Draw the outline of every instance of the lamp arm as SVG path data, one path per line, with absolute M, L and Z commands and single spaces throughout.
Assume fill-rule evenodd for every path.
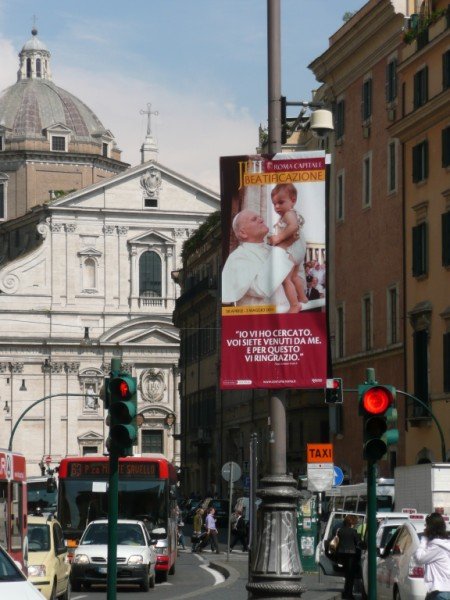
M 86 397 L 88 394 L 64 393 L 60 393 L 56 394 L 52 394 L 41 398 L 34 402 L 24 410 L 16 422 L 11 432 L 8 446 L 8 450 L 12 452 L 12 445 L 14 436 L 18 426 L 22 420 L 25 416 L 33 407 L 49 398 L 58 397 L 79 396 Z

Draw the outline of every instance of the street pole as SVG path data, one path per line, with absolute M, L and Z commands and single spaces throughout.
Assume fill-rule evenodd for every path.
M 118 484 L 119 476 L 118 472 L 119 458 L 119 453 L 114 444 L 110 444 L 109 453 L 109 476 L 108 499 L 108 545 L 107 568 L 107 600 L 116 600 L 117 589 L 117 532 L 118 510 Z M 121 359 L 116 358 L 111 360 L 111 377 L 117 377 L 121 368 Z
M 299 493 L 296 488 L 296 481 L 287 475 L 286 456 L 286 390 L 272 390 L 269 402 L 270 428 L 269 459 L 270 474 L 262 479 L 261 486 L 257 493 L 262 501 L 259 509 L 258 534 L 252 549 L 249 581 L 247 587 L 249 598 L 278 598 L 300 596 L 305 589 L 300 585 L 302 570 L 297 542 L 297 523 L 296 512 Z M 273 154 L 281 151 L 281 61 L 280 0 L 267 0 L 268 75 L 268 152 Z
M 42 398 L 41 398 L 34 402 L 24 410 L 16 422 L 11 432 L 8 445 L 8 450 L 12 452 L 12 447 L 14 436 L 18 426 L 25 416 L 33 407 L 42 402 L 48 399 L 56 397 L 85 397 L 89 396 L 88 394 L 70 393 L 60 393 L 48 395 Z

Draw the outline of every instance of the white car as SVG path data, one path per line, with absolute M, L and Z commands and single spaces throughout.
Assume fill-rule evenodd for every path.
M 0 596 L 1 600 L 45 600 L 44 596 L 28 581 L 14 561 L 0 545 Z
M 155 574 L 156 554 L 153 543 L 145 526 L 142 521 L 119 519 L 117 525 L 117 584 L 138 584 L 144 592 L 155 586 Z M 85 589 L 89 589 L 92 584 L 106 584 L 107 580 L 108 526 L 108 521 L 103 519 L 91 522 L 87 527 L 74 554 L 71 571 L 70 580 L 73 591 L 80 591 L 82 584 Z
M 415 520 L 408 520 L 402 525 L 398 529 L 387 544 L 383 553 L 377 560 L 377 600 L 423 600 L 428 592 L 424 582 L 424 567 L 416 563 L 413 556 L 419 545 L 425 526 L 424 520 L 417 519 Z

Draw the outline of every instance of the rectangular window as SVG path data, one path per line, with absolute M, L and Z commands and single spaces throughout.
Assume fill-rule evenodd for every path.
M 445 168 L 450 166 L 450 126 L 442 130 L 442 167 Z
M 414 75 L 414 110 L 420 107 L 426 103 L 428 99 L 428 67 L 424 67 Z
M 336 139 L 340 139 L 344 135 L 345 123 L 345 100 L 339 100 L 336 105 Z
M 344 218 L 344 190 L 345 192 L 344 185 L 345 182 L 344 177 L 344 172 L 338 174 L 337 178 L 336 201 L 336 220 L 341 222 Z
M 450 267 L 450 210 L 442 214 L 442 265 L 446 267 Z
M 156 198 L 145 198 L 144 204 L 146 208 L 156 207 L 158 206 L 158 202 Z
M 55 151 L 65 151 L 66 149 L 66 138 L 63 136 L 52 136 L 52 150 Z
M 393 58 L 388 64 L 386 68 L 386 101 L 390 102 L 394 101 L 397 96 L 397 60 Z
M 83 456 L 87 455 L 98 454 L 98 447 L 96 446 L 83 446 L 82 448 L 82 452 Z
M 443 79 L 443 90 L 448 89 L 450 86 L 450 50 L 447 50 L 443 55 L 442 59 Z
M 388 146 L 388 192 L 394 192 L 397 188 L 397 145 L 395 141 L 391 141 Z
M 364 157 L 363 164 L 363 207 L 367 207 L 371 205 L 371 155 Z
M 344 357 L 344 310 L 343 306 L 339 306 L 336 310 L 336 338 L 335 342 L 336 352 L 336 358 L 340 358 Z
M 388 320 L 388 344 L 394 344 L 398 342 L 398 291 L 396 286 L 388 289 L 388 304 L 387 308 L 388 314 L 387 316 Z
M 163 438 L 162 436 L 163 432 L 158 430 L 142 430 L 142 453 L 163 453 Z
M 108 157 L 108 145 L 107 143 L 103 143 L 102 146 L 102 156 L 104 157 Z
M 427 404 L 429 399 L 428 388 L 428 332 L 425 330 L 414 331 L 413 338 L 414 368 L 414 395 Z M 425 414 L 422 408 L 415 402 L 413 412 L 414 416 L 421 416 Z
M 363 329 L 363 350 L 368 351 L 372 349 L 372 305 L 370 296 L 365 296 L 362 301 L 362 307 Z
M 5 185 L 4 183 L 0 183 L 0 220 L 4 219 L 5 217 Z
M 3 151 L 4 149 L 4 140 L 3 136 L 0 135 L 0 151 Z
M 413 263 L 412 266 L 412 272 L 414 277 L 419 277 L 427 273 L 427 224 L 424 222 L 419 224 L 412 229 L 412 245 L 413 243 L 412 254 Z
M 428 178 L 428 141 L 426 140 L 413 147 L 412 151 L 412 155 L 413 163 L 412 168 L 413 182 L 416 183 L 423 181 Z
M 448 332 L 443 335 L 443 364 L 444 382 L 443 380 L 444 392 L 450 392 L 450 332 Z
M 368 79 L 363 83 L 362 92 L 362 116 L 363 122 L 367 120 L 371 117 L 372 113 L 372 79 Z

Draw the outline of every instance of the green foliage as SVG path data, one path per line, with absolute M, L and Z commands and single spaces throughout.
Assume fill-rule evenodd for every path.
M 342 19 L 344 23 L 348 22 L 356 13 L 358 11 L 346 11 L 344 14 Z
M 416 26 L 409 29 L 404 33 L 403 40 L 405 44 L 410 44 L 423 32 L 431 25 L 438 21 L 440 18 L 446 14 L 446 9 L 440 9 L 432 13 L 430 17 L 420 19 Z
M 189 255 L 197 249 L 204 241 L 210 232 L 214 229 L 221 219 L 221 214 L 219 210 L 210 214 L 208 217 L 191 237 L 184 242 L 182 252 L 182 260 L 185 261 Z

